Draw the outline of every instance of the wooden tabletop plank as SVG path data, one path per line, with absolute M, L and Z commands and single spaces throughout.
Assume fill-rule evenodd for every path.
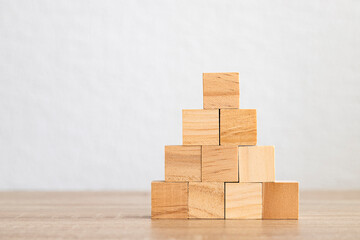
M 241 238 L 254 239 L 359 239 L 360 233 L 360 191 L 309 191 L 300 193 L 300 220 L 150 220 L 150 195 L 146 193 L 122 192 L 0 192 L 0 239 L 130 239 L 167 239 L 171 238 L 188 239 L 237 239 Z

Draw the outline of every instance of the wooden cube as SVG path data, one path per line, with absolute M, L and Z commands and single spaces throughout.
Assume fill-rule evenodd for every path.
M 202 182 L 238 182 L 238 146 L 202 146 Z
M 239 149 L 239 182 L 275 182 L 275 174 L 274 151 L 274 146 L 240 146 Z
M 156 218 L 167 219 L 171 218 L 176 219 L 184 219 L 188 218 L 188 183 L 184 182 L 152 182 L 151 189 L 151 218 Z
M 219 145 L 219 110 L 183 110 L 182 114 L 183 128 L 183 145 Z
M 225 219 L 262 219 L 262 183 L 225 183 L 225 190 L 226 194 L 225 199 L 225 207 L 226 205 L 225 214 Z
M 267 183 L 263 183 L 263 219 L 298 219 L 299 199 L 299 186 L 297 182 L 269 182 Z
M 201 146 L 165 146 L 165 181 L 176 182 L 197 181 L 201 181 Z
M 224 182 L 189 182 L 189 218 L 206 218 L 211 219 L 209 218 L 224 219 Z
M 239 73 L 231 72 L 227 73 L 203 73 L 203 109 L 214 109 L 235 108 L 239 108 Z
M 220 145 L 256 145 L 257 141 L 257 124 L 256 109 L 220 109 Z

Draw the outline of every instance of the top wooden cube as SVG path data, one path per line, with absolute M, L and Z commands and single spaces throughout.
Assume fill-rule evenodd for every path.
M 219 109 L 234 108 L 239 109 L 239 73 L 231 72 L 229 73 L 203 73 L 203 109 Z

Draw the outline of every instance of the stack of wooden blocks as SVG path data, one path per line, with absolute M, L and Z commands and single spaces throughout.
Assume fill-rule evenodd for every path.
M 182 114 L 183 146 L 165 146 L 165 181 L 153 181 L 151 188 L 151 212 L 152 218 L 170 219 L 174 218 L 183 219 L 298 219 L 298 205 L 299 187 L 297 182 L 275 182 L 274 146 L 257 146 L 257 116 L 256 109 L 239 109 L 239 73 L 203 73 L 203 110 L 183 110 Z

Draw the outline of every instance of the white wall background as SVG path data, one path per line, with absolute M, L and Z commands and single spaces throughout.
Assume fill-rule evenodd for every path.
M 276 176 L 278 180 L 298 180 L 302 189 L 360 189 L 360 2 L 355 0 L 257 1 L 167 0 L 115 1 L 39 1 L 0 0 L 0 190 L 96 190 L 100 189 L 149 190 L 151 180 L 164 178 L 164 145 L 181 144 L 181 109 L 202 108 L 202 72 L 240 71 L 241 108 L 258 108 L 258 145 L 276 145 Z

